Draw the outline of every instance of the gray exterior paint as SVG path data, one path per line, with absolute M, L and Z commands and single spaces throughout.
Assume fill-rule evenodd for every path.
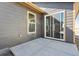
M 31 11 L 35 13 L 35 12 L 27 8 L 23 8 L 25 7 L 19 5 L 16 3 L 0 3 L 0 49 L 8 47 L 11 47 L 19 44 L 24 42 L 28 42 L 27 41 L 35 39 L 35 38 L 44 37 L 44 15 L 39 15 L 41 14 L 36 13 L 37 17 L 36 22 L 36 34 L 28 34 L 27 31 L 27 11 Z M 46 3 L 42 2 L 44 3 L 40 2 L 42 3 L 38 2 L 40 3 L 36 3 L 37 5 L 43 8 L 46 8 L 44 9 L 47 13 L 51 14 L 49 13 L 53 13 L 59 11 L 65 10 L 66 12 L 66 18 L 65 22 L 66 20 L 66 24 L 65 28 L 67 29 L 65 29 L 66 33 L 66 41 L 69 42 L 73 42 L 73 30 L 72 32 L 73 26 L 73 14 L 72 16 L 73 12 L 72 13 L 73 9 L 72 11 L 73 7 L 73 3 Z M 22 36 L 23 37 L 20 37 L 20 33 Z
M 66 24 L 65 28 L 65 32 L 66 40 L 67 42 L 71 42 L 72 44 L 73 40 L 73 3 L 69 2 L 71 3 L 67 2 L 69 3 L 62 2 L 64 3 L 60 2 L 61 3 L 52 2 L 35 2 L 35 4 L 36 4 L 41 8 L 47 12 L 49 14 L 50 14 L 61 11 L 65 10 L 65 24 L 66 22 L 65 26 Z
M 36 13 L 37 15 L 36 24 L 37 22 L 36 28 L 37 26 L 36 31 L 37 29 L 36 34 L 27 34 L 27 12 L 28 10 L 33 12 L 33 11 L 27 8 L 26 10 L 23 6 L 21 6 L 16 3 L 0 3 L 0 49 L 8 47 L 14 46 L 21 43 L 26 42 L 28 41 L 42 36 L 41 33 L 42 35 L 41 28 L 42 24 L 41 26 L 41 19 L 42 21 L 41 16 L 41 15 Z M 19 37 L 21 33 L 22 37 L 20 39 Z

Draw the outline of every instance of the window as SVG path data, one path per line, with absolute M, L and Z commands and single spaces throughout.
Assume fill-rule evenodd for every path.
M 75 34 L 78 35 L 79 35 L 79 13 L 78 13 L 75 24 Z
M 28 24 L 27 28 L 27 32 L 30 33 L 36 33 L 36 14 L 28 11 L 27 14 L 27 22 L 28 20 L 27 26 Z

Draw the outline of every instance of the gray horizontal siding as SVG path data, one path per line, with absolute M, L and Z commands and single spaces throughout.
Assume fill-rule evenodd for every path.
M 34 34 L 28 34 L 27 31 L 27 11 L 29 11 L 31 10 L 27 8 L 26 10 L 25 8 L 21 6 L 16 3 L 1 3 L 0 1 L 0 49 L 7 47 L 10 47 L 18 44 L 24 42 L 26 42 L 35 38 L 37 38 L 41 36 L 41 19 L 40 21 L 41 17 L 40 19 L 41 16 L 40 15 L 36 13 L 37 15 L 37 21 L 36 19 L 37 25 L 36 24 L 37 27 L 37 31 L 36 32 L 38 33 Z M 20 39 L 19 36 L 21 33 L 22 37 Z
M 67 10 L 66 13 L 66 38 L 68 42 L 73 42 L 73 10 Z

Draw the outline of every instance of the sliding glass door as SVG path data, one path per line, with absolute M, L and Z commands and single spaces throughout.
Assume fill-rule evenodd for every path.
M 60 12 L 62 13 L 57 13 L 50 15 L 46 15 L 45 18 L 45 37 L 51 38 L 62 39 L 63 39 L 64 31 L 64 12 Z

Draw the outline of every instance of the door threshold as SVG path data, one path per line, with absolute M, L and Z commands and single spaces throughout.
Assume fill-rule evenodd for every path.
M 44 37 L 47 39 L 59 41 L 65 42 L 65 40 L 64 39 L 60 39 L 56 38 Z

